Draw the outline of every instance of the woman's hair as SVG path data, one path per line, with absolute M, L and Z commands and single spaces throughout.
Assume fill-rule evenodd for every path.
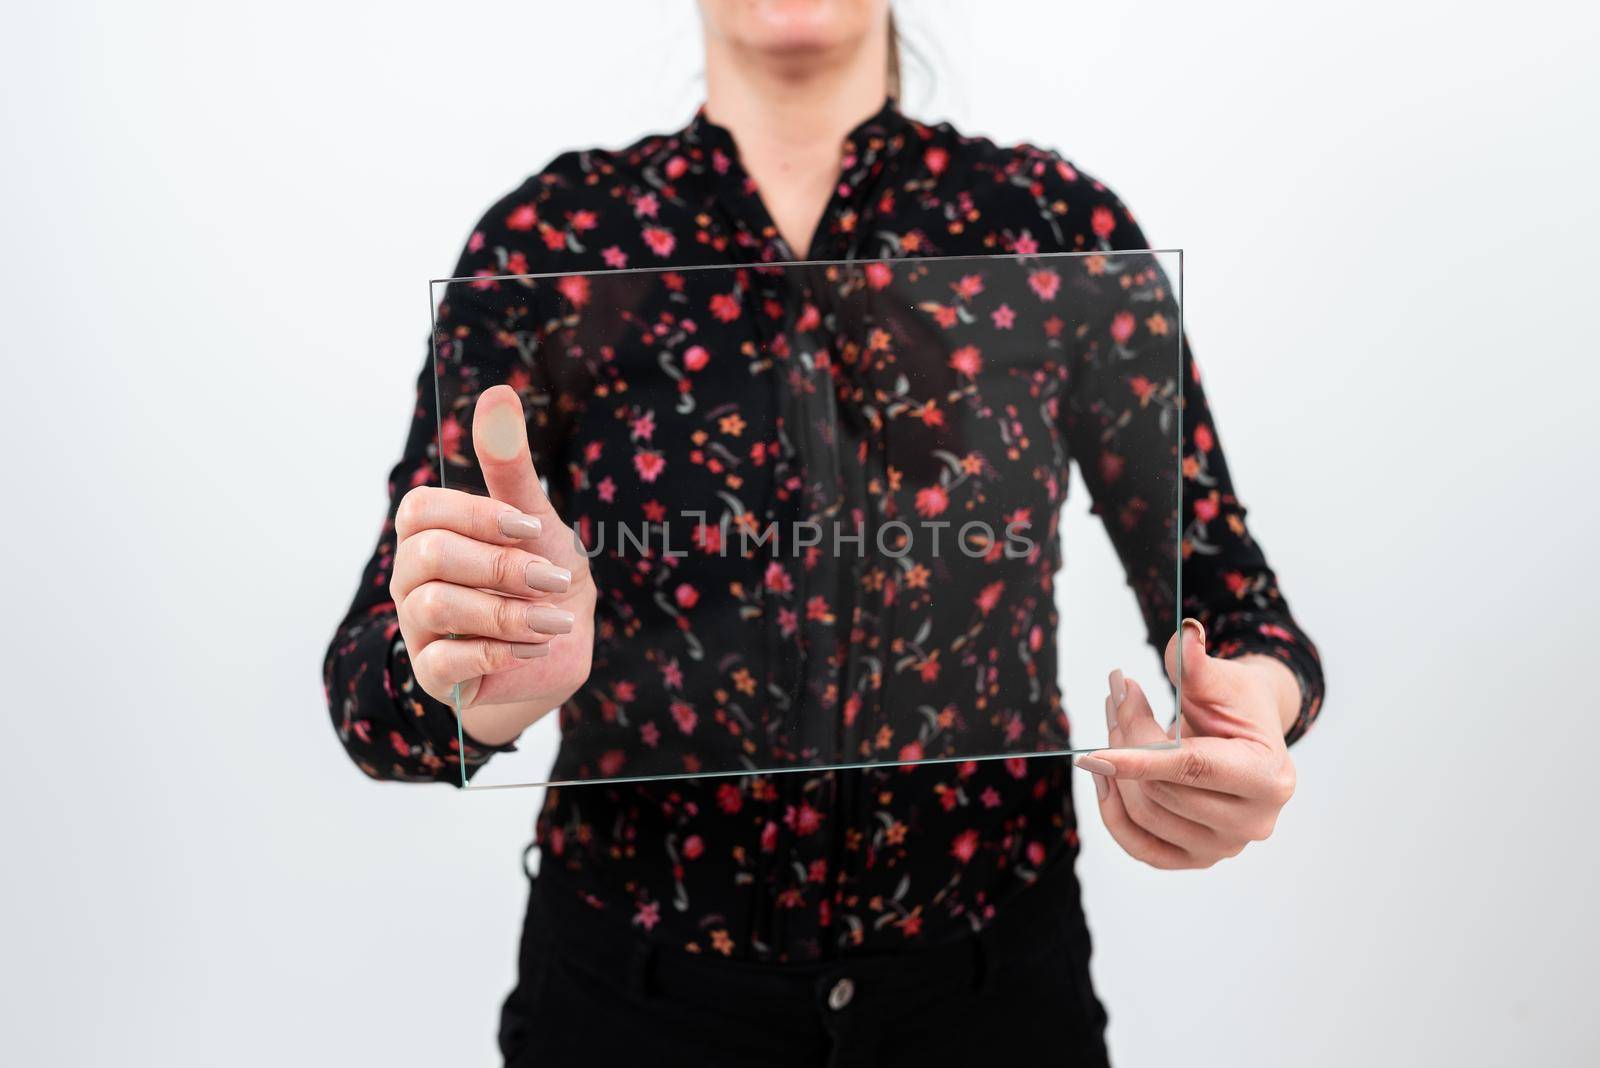
M 889 16 L 887 60 L 887 91 L 890 98 L 898 102 L 901 95 L 901 43 L 894 13 L 891 9 Z

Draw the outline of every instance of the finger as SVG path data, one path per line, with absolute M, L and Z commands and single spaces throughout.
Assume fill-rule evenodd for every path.
M 442 638 L 430 642 L 411 657 L 412 669 L 423 688 L 431 694 L 445 693 L 458 684 L 462 685 L 462 704 L 471 705 L 474 695 L 480 690 L 479 679 L 522 666 L 532 660 L 550 656 L 549 643 L 514 643 L 485 638 Z
M 1186 737 L 1177 745 L 1159 749 L 1114 749 L 1079 758 L 1079 764 L 1089 770 L 1102 771 L 1119 779 L 1138 780 L 1157 779 L 1241 797 L 1266 798 L 1273 793 L 1273 759 L 1267 746 L 1246 740 L 1208 737 Z
M 1113 780 L 1124 810 L 1133 824 L 1143 829 L 1156 838 L 1176 846 L 1194 858 L 1216 858 L 1227 852 L 1216 831 L 1154 803 L 1144 792 L 1145 782 Z
M 1268 806 L 1214 791 L 1195 787 L 1181 787 L 1176 783 L 1160 779 L 1146 779 L 1138 783 L 1146 801 L 1216 832 L 1221 838 L 1263 841 L 1271 834 L 1277 820 Z
M 517 598 L 505 597 L 484 591 L 435 580 L 421 584 L 406 597 L 403 607 L 414 625 L 433 635 L 468 635 L 512 642 L 542 642 L 557 634 L 571 632 L 574 614 L 548 604 Z
M 1167 735 L 1158 724 L 1147 696 L 1136 681 L 1125 678 L 1119 670 L 1112 672 L 1109 680 L 1116 724 L 1112 739 L 1113 746 L 1140 746 L 1168 741 Z
M 1193 867 L 1194 863 L 1180 848 L 1160 839 L 1133 823 L 1126 810 L 1115 782 L 1096 773 L 1094 779 L 1103 821 L 1112 838 L 1129 856 L 1158 868 L 1173 869 Z
M 524 413 L 519 396 L 510 386 L 498 385 L 484 392 L 476 403 L 472 432 L 474 448 L 490 496 L 541 521 L 547 534 L 561 526 L 540 483 L 532 462 Z
M 398 539 L 403 540 L 427 529 L 451 530 L 477 541 L 493 544 L 514 544 L 539 537 L 540 520 L 492 498 L 436 487 L 423 486 L 414 488 L 403 497 L 396 513 L 395 528 Z
M 1124 808 L 1133 822 L 1157 837 L 1176 845 L 1195 856 L 1221 854 L 1215 831 L 1159 804 L 1148 795 L 1147 787 L 1166 784 L 1157 779 L 1148 782 L 1112 780 L 1121 795 Z M 1123 677 L 1120 671 L 1114 671 L 1109 680 L 1113 700 L 1120 694 L 1122 699 L 1117 709 L 1118 727 L 1115 744 L 1119 746 L 1151 745 L 1167 741 L 1167 736 L 1157 722 L 1147 696 L 1136 681 Z
M 540 593 L 562 593 L 570 587 L 571 571 L 517 547 L 484 544 L 450 530 L 427 529 L 401 542 L 397 548 L 391 590 L 396 598 L 403 599 L 424 582 L 435 580 L 528 598 Z

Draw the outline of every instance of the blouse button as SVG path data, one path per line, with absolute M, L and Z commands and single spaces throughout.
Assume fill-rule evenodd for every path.
M 835 1011 L 843 1011 L 852 1001 L 855 989 L 853 981 L 846 976 L 837 981 L 830 990 L 827 999 L 828 1006 Z

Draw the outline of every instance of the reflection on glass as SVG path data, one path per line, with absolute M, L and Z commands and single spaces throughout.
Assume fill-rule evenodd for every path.
M 471 448 L 472 407 L 482 390 L 507 382 L 522 396 L 537 468 L 558 511 L 580 536 L 599 590 L 592 675 L 579 693 L 476 775 L 474 786 L 714 774 L 1067 753 L 1104 745 L 1104 673 L 1112 667 L 1153 664 L 1147 643 L 1163 645 L 1177 627 L 1181 400 L 1180 253 L 1139 252 L 783 264 L 454 279 L 433 283 L 443 485 L 485 493 Z M 1070 462 L 1084 456 L 1080 470 L 1113 545 L 1082 603 L 1056 596 Z

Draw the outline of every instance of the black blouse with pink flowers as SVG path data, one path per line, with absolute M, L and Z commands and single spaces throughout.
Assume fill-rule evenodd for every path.
M 982 277 L 944 279 L 937 270 L 913 271 L 986 331 L 1033 331 L 1061 364 L 1018 385 L 1032 405 L 979 394 L 976 345 L 956 348 L 937 394 L 988 418 L 994 409 L 1045 411 L 1054 428 L 989 447 L 949 448 L 947 414 L 926 397 L 902 403 L 901 469 L 864 475 L 862 494 L 886 514 L 933 515 L 961 505 L 1032 518 L 1044 550 L 947 575 L 862 572 L 818 590 L 815 575 L 771 563 L 731 584 L 760 592 L 745 617 L 770 615 L 771 629 L 725 628 L 702 637 L 721 652 L 714 671 L 674 652 L 696 584 L 673 580 L 688 602 L 662 598 L 656 627 L 638 590 L 659 563 L 599 555 L 595 668 L 588 685 L 562 710 L 563 748 L 557 762 L 569 776 L 607 774 L 630 747 L 606 742 L 626 704 L 628 729 L 655 733 L 696 729 L 733 696 L 759 700 L 762 656 L 740 644 L 817 641 L 815 621 L 845 617 L 838 655 L 869 639 L 871 606 L 894 602 L 896 615 L 920 619 L 918 648 L 891 677 L 857 675 L 824 659 L 825 674 L 860 682 L 808 693 L 836 723 L 876 725 L 858 744 L 884 757 L 931 755 L 928 727 L 906 736 L 885 707 L 934 707 L 944 716 L 973 718 L 971 684 L 948 681 L 985 626 L 1019 628 L 1034 639 L 1003 644 L 1026 651 L 983 664 L 982 708 L 1055 707 L 1052 581 L 1060 560 L 1054 520 L 1065 493 L 1065 456 L 1076 460 L 1121 557 L 1155 640 L 1164 641 L 1175 613 L 1156 538 L 1138 536 L 1140 478 L 1126 456 L 1155 395 L 1171 396 L 1176 361 L 1148 361 L 1090 405 L 1074 404 L 1070 368 L 1094 366 L 1096 343 L 1137 350 L 1136 333 L 1167 329 L 1160 317 L 1115 316 L 1096 330 L 1064 331 L 1051 306 L 1060 279 L 1046 268 L 1028 275 L 1036 304 L 984 303 Z M 545 888 L 677 946 L 752 960 L 802 960 L 925 942 L 984 925 L 1013 896 L 1077 851 L 1066 760 L 1042 757 L 836 772 L 808 771 L 551 788 L 537 827 Z M 731 346 L 686 346 L 681 361 L 711 418 L 691 436 L 659 433 L 648 410 L 651 382 L 630 381 L 629 405 L 586 405 L 584 397 L 618 392 L 606 372 L 551 370 L 519 379 L 505 355 L 526 311 L 523 296 L 488 279 L 507 274 L 780 262 L 799 259 L 778 234 L 726 131 L 698 115 L 686 129 L 621 150 L 565 154 L 490 210 L 472 235 L 455 275 L 487 280 L 452 294 L 440 311 L 437 358 L 446 376 L 514 381 L 525 395 L 562 401 L 530 405 L 530 439 L 559 511 L 577 529 L 709 492 L 727 464 L 707 462 L 708 448 L 739 464 L 739 485 L 788 485 L 772 425 L 791 412 L 763 398 L 811 390 L 773 360 L 773 390 L 720 387 L 713 355 Z M 1127 211 L 1106 188 L 1055 155 L 1027 146 L 1009 148 L 910 120 L 888 105 L 846 139 L 839 182 L 805 259 L 838 260 L 1133 250 L 1148 246 Z M 393 507 L 411 486 L 436 483 L 459 450 L 441 437 L 432 358 L 424 368 L 406 451 L 390 477 L 391 509 L 359 591 L 329 650 L 324 672 L 334 724 L 351 757 L 373 778 L 458 783 L 494 753 L 460 741 L 453 711 L 424 694 L 413 679 L 386 586 L 394 548 Z M 1213 654 L 1267 653 L 1284 661 L 1300 680 L 1304 702 L 1289 740 L 1302 735 L 1319 710 L 1323 680 L 1314 647 L 1294 622 L 1234 495 L 1193 361 L 1184 384 L 1182 611 L 1206 624 Z M 873 399 L 871 354 L 855 353 L 851 368 L 822 367 L 822 379 L 842 407 Z M 748 329 L 735 302 L 704 311 L 721 331 Z

